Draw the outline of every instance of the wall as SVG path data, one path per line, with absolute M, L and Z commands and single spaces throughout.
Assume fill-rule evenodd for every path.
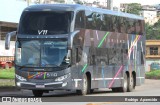
M 160 60 L 158 59 L 146 59 L 146 62 L 145 71 L 148 72 L 150 71 L 150 65 L 154 62 L 156 62 L 160 64 Z

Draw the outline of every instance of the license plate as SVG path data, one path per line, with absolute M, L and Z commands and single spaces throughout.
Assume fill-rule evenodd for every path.
M 36 88 L 45 88 L 45 85 L 36 85 Z

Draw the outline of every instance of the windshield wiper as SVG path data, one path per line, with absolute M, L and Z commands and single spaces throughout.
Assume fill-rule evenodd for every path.
M 52 66 L 53 65 L 55 67 L 61 67 L 59 65 L 53 64 L 45 64 L 44 67 L 47 66 Z M 43 66 L 42 65 L 42 67 L 43 67 Z
M 55 67 L 61 68 L 65 68 L 67 66 L 65 65 L 62 66 L 62 65 L 50 64 L 46 64 L 46 66 L 50 66 L 48 65 L 52 66 L 53 65 Z
M 22 65 L 15 65 L 19 67 L 19 69 L 26 68 L 24 67 L 29 67 L 30 65 L 33 66 L 33 64 L 26 64 Z

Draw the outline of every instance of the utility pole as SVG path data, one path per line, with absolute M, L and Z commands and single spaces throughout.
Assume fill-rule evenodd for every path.
M 113 0 L 107 0 L 107 9 L 113 10 Z
M 27 6 L 29 6 L 30 2 L 30 0 L 27 0 Z

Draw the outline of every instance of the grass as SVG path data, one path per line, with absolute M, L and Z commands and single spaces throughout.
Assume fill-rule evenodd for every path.
M 0 69 L 0 88 L 6 87 L 4 88 L 8 87 L 12 87 L 15 86 L 15 81 L 14 80 L 15 76 L 15 72 L 14 68 L 9 68 L 11 69 Z
M 14 79 L 0 79 L 0 89 L 4 87 L 6 88 L 7 87 L 11 87 L 15 86 L 15 83 Z
M 14 79 L 15 77 L 15 75 L 14 68 L 9 68 L 11 69 L 0 69 L 0 79 Z
M 160 70 L 153 70 L 151 71 L 146 73 L 146 79 L 160 79 Z

